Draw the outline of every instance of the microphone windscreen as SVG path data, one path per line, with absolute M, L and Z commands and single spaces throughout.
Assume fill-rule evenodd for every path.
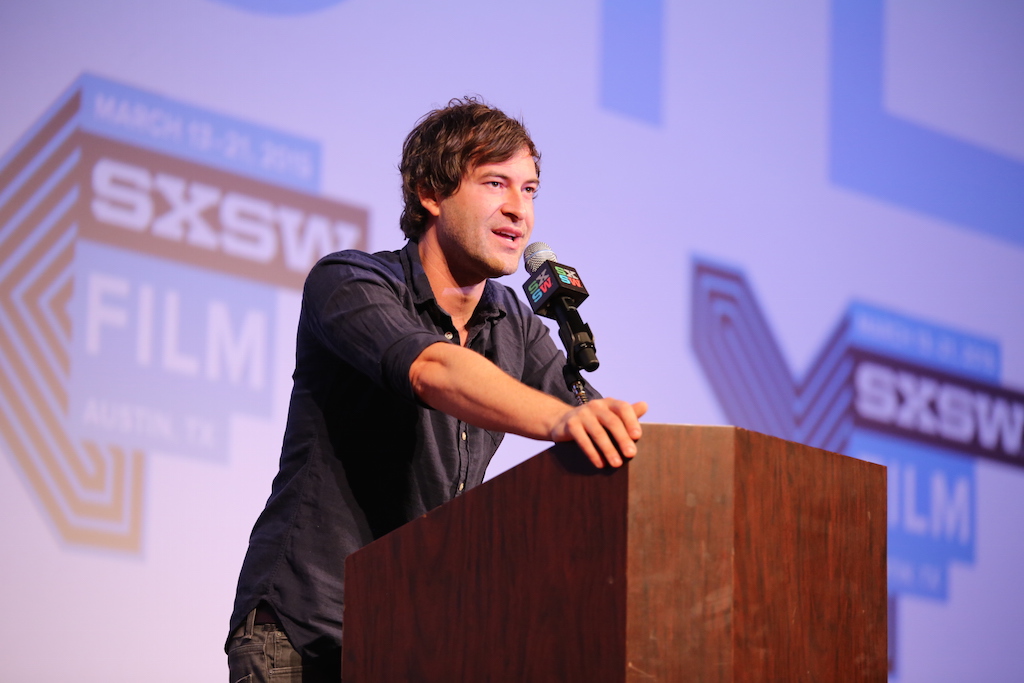
M 557 257 L 551 248 L 546 243 L 540 242 L 535 242 L 527 247 L 524 252 L 524 260 L 527 271 L 532 274 L 546 261 L 557 261 Z

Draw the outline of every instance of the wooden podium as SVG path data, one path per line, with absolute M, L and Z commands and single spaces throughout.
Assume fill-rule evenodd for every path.
M 886 681 L 886 474 L 881 466 L 737 428 L 645 424 L 637 458 L 619 470 L 593 468 L 573 444 L 558 445 L 375 542 L 347 558 L 343 674 L 345 683 L 493 681 L 644 682 Z

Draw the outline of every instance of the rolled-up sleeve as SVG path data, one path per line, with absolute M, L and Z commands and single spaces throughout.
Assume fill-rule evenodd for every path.
M 396 272 L 358 252 L 341 252 L 320 261 L 313 269 L 307 279 L 303 295 L 303 314 L 311 333 L 323 347 L 382 387 L 412 401 L 416 400 L 408 372 L 413 362 L 428 345 L 449 341 L 439 332 L 425 328 L 400 271 Z

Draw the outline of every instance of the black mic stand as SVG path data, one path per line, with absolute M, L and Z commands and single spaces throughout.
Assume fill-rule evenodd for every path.
M 582 405 L 586 403 L 590 400 L 585 388 L 584 382 L 579 372 L 579 369 L 568 362 L 563 368 L 563 377 L 567 387 L 573 394 L 578 405 Z
M 582 405 L 590 400 L 580 373 L 580 369 L 592 372 L 599 367 L 593 336 L 588 324 L 584 323 L 571 297 L 562 297 L 562 306 L 553 306 L 559 326 L 559 335 L 567 352 L 567 362 L 563 369 L 563 378 L 569 391 L 574 395 L 578 405 Z

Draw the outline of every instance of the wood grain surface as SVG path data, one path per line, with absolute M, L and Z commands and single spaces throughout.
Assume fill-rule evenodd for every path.
M 554 447 L 355 553 L 347 560 L 344 663 L 345 683 L 392 681 L 638 681 L 703 682 L 804 681 L 881 682 L 886 679 L 885 472 L 882 467 L 733 427 L 646 425 L 638 457 L 620 470 L 594 470 L 572 444 Z

